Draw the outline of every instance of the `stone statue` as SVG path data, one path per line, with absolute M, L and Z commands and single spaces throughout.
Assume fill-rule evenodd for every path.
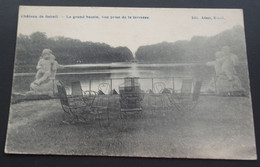
M 51 53 L 53 52 L 49 49 L 45 49 L 42 51 L 42 55 L 40 57 L 36 67 L 37 71 L 36 75 L 35 76 L 35 81 L 33 81 L 30 85 L 30 92 L 27 93 L 31 94 L 48 95 L 53 95 L 57 92 L 56 87 L 56 83 L 55 78 L 57 70 L 64 67 L 61 65 L 55 60 L 57 58 Z
M 228 95 L 243 94 L 244 90 L 241 85 L 241 82 L 237 75 L 235 68 L 236 65 L 238 65 L 238 59 L 236 55 L 230 52 L 230 50 L 228 46 L 224 46 L 221 50 L 215 53 L 216 60 L 212 62 L 208 62 L 207 65 L 210 66 L 214 66 L 216 74 L 216 81 L 214 80 L 216 88 L 217 93 L 223 95 Z M 212 87 L 213 81 L 211 81 L 209 85 L 209 91 L 212 91 Z

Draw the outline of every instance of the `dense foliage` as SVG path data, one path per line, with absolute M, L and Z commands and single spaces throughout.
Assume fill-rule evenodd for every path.
M 229 46 L 232 53 L 237 54 L 240 60 L 246 60 L 246 56 L 245 39 L 243 27 L 239 26 L 236 26 L 231 29 L 220 33 L 214 36 L 209 37 L 199 36 L 194 36 L 191 40 L 179 41 L 173 42 L 175 43 L 164 42 L 152 45 L 144 46 L 139 47 L 135 54 L 137 59 L 141 62 L 150 63 L 184 63 L 201 62 L 205 62 L 210 61 L 215 59 L 214 53 L 219 50 L 224 46 Z
M 133 60 L 133 55 L 131 51 L 126 47 L 118 47 L 114 48 L 104 43 L 84 42 L 77 40 L 63 37 L 47 38 L 46 34 L 41 32 L 34 32 L 30 36 L 19 34 L 17 39 L 16 52 L 16 59 L 15 63 L 16 67 L 16 72 L 22 72 L 35 71 L 35 67 L 38 61 L 40 56 L 43 49 L 47 48 L 51 49 L 56 57 L 57 61 L 61 64 L 94 63 L 100 63 L 123 62 L 128 62 Z

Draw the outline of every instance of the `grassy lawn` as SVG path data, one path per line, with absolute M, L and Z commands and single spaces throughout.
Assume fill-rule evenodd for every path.
M 152 157 L 167 157 L 200 158 L 249 159 L 255 159 L 256 155 L 252 112 L 249 98 L 243 97 L 231 97 L 201 96 L 195 110 L 180 113 L 175 110 L 157 109 L 152 113 L 153 108 L 145 101 L 144 109 L 142 115 L 133 115 L 120 120 L 119 111 L 113 110 L 110 111 L 110 126 L 100 126 L 98 121 L 93 120 L 87 123 L 66 124 L 62 122 L 64 114 L 58 99 L 24 102 L 11 105 L 6 146 L 6 152 L 13 153 L 46 154 L 87 155 L 131 156 Z

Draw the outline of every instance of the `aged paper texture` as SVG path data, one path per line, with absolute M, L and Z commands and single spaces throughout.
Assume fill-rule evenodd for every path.
M 44 154 L 149 157 L 180 158 L 223 159 L 236 159 L 253 160 L 257 158 L 256 153 L 253 116 L 249 83 L 243 15 L 243 11 L 239 9 L 177 9 L 153 8 L 64 7 L 20 6 L 17 33 L 17 40 L 10 110 L 5 152 L 12 154 Z

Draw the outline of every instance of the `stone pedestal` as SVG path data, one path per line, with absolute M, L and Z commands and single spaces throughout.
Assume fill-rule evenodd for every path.
M 57 81 L 55 80 L 49 80 L 39 85 L 37 83 L 33 82 L 30 85 L 30 91 L 29 93 L 31 94 L 46 95 L 52 96 L 56 94 L 57 92 Z

